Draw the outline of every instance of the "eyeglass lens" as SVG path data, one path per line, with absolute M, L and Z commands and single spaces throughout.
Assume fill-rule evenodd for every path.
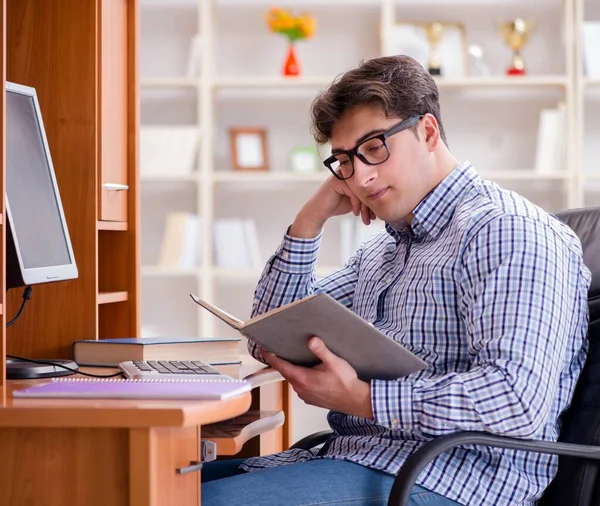
M 374 165 L 385 162 L 389 155 L 389 154 L 383 141 L 381 138 L 371 138 L 358 146 L 357 151 L 368 163 Z M 340 153 L 335 156 L 335 160 L 331 165 L 331 169 L 344 178 L 348 178 L 352 176 L 353 172 L 353 161 L 347 153 Z

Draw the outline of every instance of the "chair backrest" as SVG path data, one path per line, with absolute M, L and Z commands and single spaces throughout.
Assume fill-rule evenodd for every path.
M 584 262 L 591 271 L 592 279 L 588 295 L 590 318 L 588 333 L 590 345 L 588 357 L 578 382 L 572 403 L 563 416 L 563 424 L 559 440 L 564 442 L 600 446 L 600 207 L 571 210 L 556 215 L 578 235 L 582 243 Z M 545 493 L 540 505 L 596 506 L 600 504 L 600 462 L 560 457 L 558 474 Z

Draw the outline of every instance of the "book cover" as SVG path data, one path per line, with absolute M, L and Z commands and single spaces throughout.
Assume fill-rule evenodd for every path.
M 185 360 L 190 361 L 197 360 L 209 363 L 239 363 L 239 346 L 240 338 L 202 338 L 196 337 L 154 338 L 123 338 L 73 341 L 73 356 L 76 363 L 81 366 L 105 366 L 116 367 L 121 362 L 132 360 Z
M 308 340 L 314 336 L 320 337 L 332 352 L 349 362 L 355 369 L 359 377 L 366 381 L 373 379 L 396 379 L 426 368 L 426 363 L 393 339 L 383 333 L 328 295 L 321 292 L 293 302 L 252 318 L 244 322 L 190 293 L 195 302 L 250 339 L 263 348 L 294 364 L 309 367 L 316 365 L 320 362 L 308 347 Z

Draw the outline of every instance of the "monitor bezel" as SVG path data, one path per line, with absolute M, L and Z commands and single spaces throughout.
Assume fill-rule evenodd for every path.
M 17 235 L 14 226 L 10 227 L 23 280 L 25 285 L 37 284 L 78 278 L 78 271 L 73 250 L 69 231 L 63 209 L 62 200 L 57 182 L 53 163 L 46 135 L 45 128 L 37 95 L 35 88 L 6 81 L 6 92 L 14 92 L 32 98 L 37 122 L 50 174 L 50 179 L 52 184 L 61 222 L 65 240 L 71 262 L 66 264 L 32 268 L 25 268 Z M 5 191 L 6 201 L 6 211 L 7 219 L 13 224 L 10 206 L 10 198 L 7 191 Z

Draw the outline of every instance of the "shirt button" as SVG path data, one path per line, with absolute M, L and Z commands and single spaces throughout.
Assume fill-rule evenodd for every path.
M 281 259 L 287 260 L 289 258 L 289 254 L 287 252 L 283 252 L 281 256 L 283 258 Z
M 392 420 L 392 424 L 395 426 L 399 425 L 399 423 L 398 419 L 394 418 Z

